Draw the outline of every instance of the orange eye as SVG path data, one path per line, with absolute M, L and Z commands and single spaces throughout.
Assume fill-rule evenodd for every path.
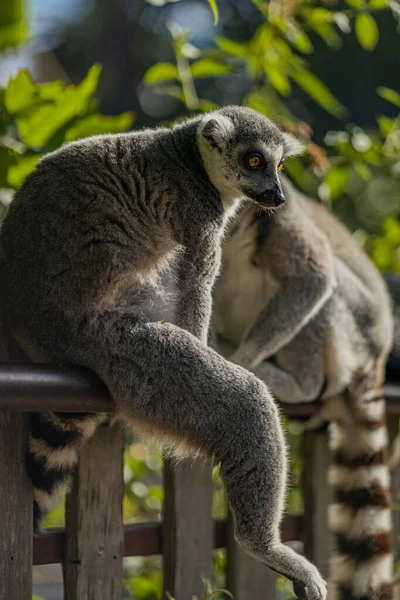
M 277 167 L 277 171 L 281 171 L 283 169 L 284 165 L 284 164 L 282 161 Z
M 250 167 L 255 168 L 259 167 L 261 163 L 261 157 L 257 155 L 254 155 L 250 157 L 248 161 Z

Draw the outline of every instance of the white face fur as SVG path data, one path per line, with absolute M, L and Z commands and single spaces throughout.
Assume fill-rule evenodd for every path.
M 284 200 L 279 180 L 278 173 L 286 157 L 302 153 L 303 147 L 299 141 L 291 135 L 281 131 L 265 117 L 250 109 L 238 107 L 228 107 L 204 116 L 198 128 L 197 142 L 207 174 L 219 193 L 225 210 L 229 212 L 235 211 L 241 200 L 248 198 L 265 208 L 272 209 L 282 204 Z

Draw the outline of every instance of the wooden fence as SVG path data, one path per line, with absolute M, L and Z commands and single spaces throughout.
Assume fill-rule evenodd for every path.
M 102 429 L 86 446 L 77 469 L 72 490 L 67 499 L 65 531 L 50 530 L 36 539 L 32 538 L 32 490 L 24 469 L 27 412 L 52 410 L 62 412 L 109 411 L 112 407 L 107 391 L 95 377 L 83 369 L 29 364 L 10 338 L 0 333 L 0 417 L 0 600 L 32 600 L 32 565 L 63 563 L 65 600 L 121 600 L 123 557 L 162 554 L 164 563 L 164 589 L 178 600 L 192 600 L 193 594 L 202 599 L 201 575 L 210 576 L 212 548 L 227 547 L 228 559 L 227 586 L 238 600 L 275 597 L 275 575 L 267 568 L 245 555 L 233 540 L 231 521 L 213 521 L 211 515 L 212 482 L 210 466 L 203 463 L 191 464 L 183 462 L 175 468 L 166 461 L 164 472 L 165 496 L 163 522 L 124 526 L 122 520 L 123 476 L 123 434 L 117 427 Z M 304 514 L 300 516 L 286 516 L 282 528 L 283 540 L 288 541 L 303 541 L 305 554 L 326 574 L 330 543 L 326 522 L 326 509 L 329 498 L 329 491 L 325 482 L 329 458 L 325 433 L 306 433 L 303 440 L 304 470 L 303 474 Z M 392 384 L 386 387 L 389 420 L 392 429 L 396 429 L 400 412 L 400 385 Z M 289 416 L 299 418 L 310 416 L 314 410 L 311 405 L 291 405 L 283 408 Z M 395 517 L 395 536 L 399 530 L 399 522 Z M 395 486 L 399 478 L 396 473 L 394 479 Z

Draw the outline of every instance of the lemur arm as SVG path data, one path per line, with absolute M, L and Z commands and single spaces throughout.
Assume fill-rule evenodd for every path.
M 315 226 L 307 220 L 300 228 L 291 230 L 277 229 L 272 239 L 263 251 L 268 262 L 268 268 L 278 282 L 278 289 L 261 311 L 245 335 L 238 348 L 230 358 L 234 362 L 250 369 L 254 369 L 263 361 L 270 357 L 292 340 L 301 329 L 305 326 L 330 298 L 335 285 L 335 276 L 332 250 L 325 235 L 315 230 Z
M 212 289 L 220 264 L 221 249 L 218 244 L 211 243 L 211 235 L 208 239 L 204 238 L 197 243 L 186 247 L 182 257 L 177 284 L 180 290 L 176 316 L 176 324 L 194 335 L 206 345 L 208 340 L 212 308 Z

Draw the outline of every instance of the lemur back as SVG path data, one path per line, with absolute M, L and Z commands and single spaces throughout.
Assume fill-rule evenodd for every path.
M 382 393 L 385 361 L 393 340 L 390 300 L 382 279 L 345 227 L 323 207 L 294 190 L 286 179 L 281 178 L 287 201 L 286 207 L 272 214 L 260 213 L 256 207 L 244 207 L 224 245 L 222 272 L 215 291 L 218 332 L 222 350 L 234 362 L 249 368 L 269 386 L 275 397 L 284 402 L 302 402 L 315 400 L 322 395 L 324 417 L 330 420 L 330 443 L 333 458 L 328 477 L 335 497 L 329 515 L 331 529 L 336 539 L 336 550 L 332 560 L 329 598 L 333 600 L 388 599 L 393 598 L 390 499 L 385 404 Z
M 220 264 L 221 240 L 227 220 L 244 198 L 270 210 L 285 201 L 276 171 L 285 157 L 301 149 L 298 142 L 254 110 L 228 107 L 181 123 L 170 130 L 164 128 L 119 135 L 100 136 L 72 143 L 45 157 L 16 194 L 0 233 L 0 269 L 13 332 L 32 360 L 79 364 L 93 370 L 106 384 L 115 403 L 116 416 L 124 425 L 156 438 L 165 449 L 178 454 L 202 453 L 220 462 L 222 476 L 235 518 L 237 539 L 249 553 L 292 580 L 298 596 L 312 600 L 326 600 L 326 585 L 315 567 L 280 541 L 279 525 L 283 511 L 287 473 L 285 444 L 278 411 L 265 385 L 251 373 L 227 361 L 206 346 L 211 312 L 211 290 Z M 79 449 L 104 419 L 103 415 L 59 415 L 51 413 L 32 416 L 27 464 L 34 487 L 35 527 L 50 507 L 58 489 L 70 479 Z

